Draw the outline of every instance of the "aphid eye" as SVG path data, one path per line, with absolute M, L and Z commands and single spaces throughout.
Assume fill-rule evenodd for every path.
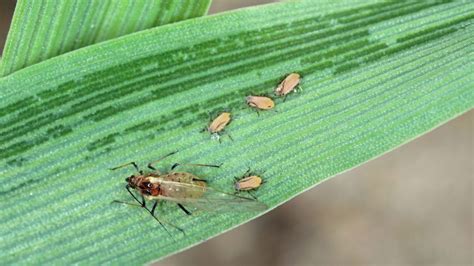
M 147 187 L 150 188 L 152 187 L 152 184 L 151 183 L 147 183 Z

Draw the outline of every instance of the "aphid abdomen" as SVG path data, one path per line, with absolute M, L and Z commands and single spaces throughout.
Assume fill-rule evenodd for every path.
M 176 182 L 190 183 L 195 177 L 195 176 L 189 173 L 183 172 L 173 172 L 162 176 L 163 180 L 171 181 Z
M 205 191 L 206 187 L 206 183 L 201 181 L 193 181 L 193 179 L 199 179 L 192 174 L 184 172 L 176 172 L 174 173 L 170 173 L 163 176 L 163 180 L 170 181 L 173 182 L 165 182 L 161 184 L 161 195 L 165 197 L 173 198 L 177 199 L 192 198 L 200 198 Z M 202 191 L 197 190 L 189 191 L 184 187 L 175 185 L 172 183 L 178 183 L 191 184 L 203 187 Z

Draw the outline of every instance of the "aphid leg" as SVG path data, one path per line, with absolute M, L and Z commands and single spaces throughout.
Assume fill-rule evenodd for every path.
M 168 233 L 169 234 L 170 234 L 159 220 L 155 215 L 154 212 L 158 203 L 158 200 L 155 200 L 155 202 L 151 210 L 150 212 L 149 210 L 150 213 L 155 219 L 156 220 L 163 226 Z M 184 230 L 181 228 L 170 223 L 167 222 L 165 223 L 180 231 L 184 234 L 185 234 Z
M 179 166 L 181 165 L 182 166 L 196 166 L 207 167 L 211 167 L 218 168 L 222 166 L 222 164 L 218 165 L 202 164 L 185 164 L 175 163 L 171 168 L 171 170 L 173 170 Z
M 162 227 L 170 236 L 172 236 L 169 231 L 168 231 L 164 225 L 154 214 L 155 209 L 157 204 L 157 201 L 155 201 L 155 204 L 153 206 L 151 211 L 146 208 L 145 206 L 145 208 L 150 214 Z
M 234 141 L 232 137 L 229 133 L 226 133 L 230 140 L 233 141 Z
M 154 214 L 154 212 L 158 203 L 158 202 L 156 199 L 155 202 L 150 212 L 153 216 Z
M 157 171 L 157 169 L 151 165 L 154 164 L 174 154 L 178 152 L 179 151 L 175 151 L 173 152 L 172 152 L 162 157 L 155 161 L 151 162 L 148 164 L 148 168 L 153 169 L 151 170 Z
M 283 102 L 285 102 L 287 97 L 287 94 L 286 94 L 283 99 Z
M 141 203 L 142 207 L 146 208 L 146 203 L 145 199 L 143 195 L 141 195 L 142 202 Z
M 250 196 L 256 200 L 258 199 L 249 191 L 247 191 Z
M 207 183 L 207 180 L 195 178 L 193 178 L 192 181 L 198 181 Z
M 127 204 L 132 206 L 141 207 L 148 211 L 153 218 L 157 221 L 170 236 L 172 236 L 169 231 L 168 231 L 164 225 L 164 223 L 165 223 L 171 226 L 185 234 L 184 230 L 170 223 L 161 221 L 155 216 L 154 212 L 156 208 L 158 201 L 156 200 L 152 208 L 152 210 L 149 210 L 147 206 L 146 208 L 146 203 L 145 199 L 142 194 L 142 199 L 141 203 L 140 200 L 131 192 L 130 187 L 126 184 L 126 189 L 135 200 L 138 204 L 124 202 L 116 200 L 112 201 L 112 203 L 122 203 Z
M 156 207 L 158 204 L 158 200 L 155 200 L 155 204 L 154 202 L 152 209 L 151 207 L 151 211 L 146 208 L 153 218 L 160 223 L 162 227 L 166 230 L 167 233 L 171 235 L 160 220 L 155 215 L 155 211 Z M 178 230 L 185 235 L 184 230 L 181 228 L 173 224 L 166 222 L 164 222 L 168 225 Z
M 247 171 L 244 173 L 243 177 L 247 177 L 249 174 L 251 170 L 250 166 Z
M 178 203 L 177 205 L 181 208 L 180 209 L 188 215 L 192 215 L 192 213 L 185 208 L 182 204 Z
M 141 206 L 146 208 L 145 202 L 143 196 L 142 197 L 143 202 L 140 202 L 140 201 L 133 193 L 130 189 L 130 187 L 127 183 L 126 188 L 126 189 L 129 193 Z
M 110 170 L 114 170 L 125 167 L 129 165 L 133 165 L 133 166 L 136 170 L 138 172 L 141 174 L 143 174 L 143 171 L 140 170 L 138 166 L 135 162 L 128 162 L 130 163 L 125 163 L 127 164 L 120 165 L 116 167 L 110 168 Z
M 151 211 L 146 207 L 146 203 L 144 198 L 142 194 L 142 202 L 132 193 L 129 186 L 127 185 L 126 184 L 126 188 L 129 193 L 139 204 L 139 205 L 131 203 L 124 202 L 116 200 L 113 201 L 113 203 L 123 203 L 134 206 L 141 207 L 147 210 L 153 217 L 163 228 L 167 233 L 171 236 L 171 235 L 164 225 L 153 213 L 156 206 L 156 201 L 155 204 L 153 207 L 152 211 Z M 171 225 L 181 231 L 182 231 L 182 229 L 175 227 L 177 226 Z

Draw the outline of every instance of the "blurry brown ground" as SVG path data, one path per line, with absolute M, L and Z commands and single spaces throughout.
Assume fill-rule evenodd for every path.
M 306 192 L 263 217 L 188 250 L 161 261 L 156 265 L 275 265 L 364 265 L 368 264 L 391 265 L 473 265 L 473 220 L 474 110 L 456 119 L 394 151 L 353 170 L 338 176 Z M 15 1 L 0 0 L 0 50 L 1 52 Z M 211 13 L 267 1 L 246 1 L 214 0 Z

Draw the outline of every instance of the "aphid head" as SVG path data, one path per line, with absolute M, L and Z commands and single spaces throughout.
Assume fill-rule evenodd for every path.
M 145 182 L 141 182 L 138 188 L 141 192 L 143 194 L 149 196 L 155 196 L 159 195 L 160 191 L 160 187 L 159 184 L 154 184 L 150 182 L 146 181 Z
M 131 188 L 135 188 L 136 186 L 135 180 L 135 176 L 134 175 L 130 175 L 132 176 L 125 178 L 125 180 Z
M 235 182 L 234 187 L 236 190 L 240 190 L 241 188 L 240 183 L 239 182 Z

